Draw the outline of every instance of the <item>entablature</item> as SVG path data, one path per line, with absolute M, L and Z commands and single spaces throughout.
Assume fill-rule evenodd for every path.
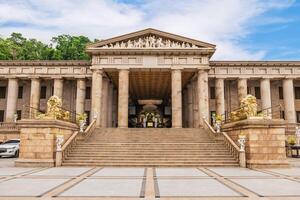
M 0 61 L 0 78 L 7 78 L 14 77 L 18 78 L 35 77 L 42 77 L 46 78 L 55 76 L 68 77 L 91 77 L 92 73 L 90 67 L 90 61 Z

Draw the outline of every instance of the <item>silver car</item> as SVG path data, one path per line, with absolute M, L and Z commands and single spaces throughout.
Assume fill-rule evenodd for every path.
M 1 144 L 0 145 L 0 157 L 18 157 L 19 155 L 19 151 L 20 139 L 10 139 L 12 140 L 7 140 L 7 141 Z

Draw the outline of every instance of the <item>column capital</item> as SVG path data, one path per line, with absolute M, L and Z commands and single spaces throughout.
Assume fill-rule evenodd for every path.
M 51 76 L 51 79 L 58 80 L 60 80 L 64 78 L 61 76 Z

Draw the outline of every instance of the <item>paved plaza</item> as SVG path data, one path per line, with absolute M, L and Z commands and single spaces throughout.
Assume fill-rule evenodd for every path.
M 46 168 L 18 168 L 5 166 L 0 168 L 0 199 L 98 199 L 153 199 L 157 198 L 164 199 L 258 199 L 300 199 L 300 168 L 253 170 L 242 168 L 144 168 L 76 167 Z

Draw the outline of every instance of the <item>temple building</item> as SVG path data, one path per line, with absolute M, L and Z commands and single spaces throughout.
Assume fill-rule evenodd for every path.
M 210 59 L 216 50 L 216 45 L 152 29 L 146 29 L 94 43 L 88 46 L 86 50 L 92 57 L 91 61 L 0 61 L 0 121 L 5 122 L 13 121 L 17 113 L 19 120 L 24 114 L 24 106 L 29 106 L 43 111 L 46 107 L 46 101 L 50 96 L 55 95 L 63 99 L 63 108 L 78 113 L 87 113 L 89 120 L 97 117 L 97 127 L 172 127 L 177 128 L 202 126 L 202 118 L 205 117 L 210 120 L 215 113 L 219 115 L 225 114 L 238 108 L 240 100 L 248 94 L 254 95 L 258 101 L 259 109 L 268 109 L 274 106 L 281 105 L 281 114 L 290 123 L 300 122 L 300 83 L 299 79 L 300 71 L 300 62 L 286 61 L 216 61 Z
M 153 29 L 146 29 L 93 43 L 87 46 L 86 51 L 91 57 L 91 61 L 0 61 L 0 117 L 1 125 L 0 140 L 21 137 L 20 157 L 16 162 L 16 166 L 175 166 L 213 166 L 276 167 L 287 166 L 285 143 L 286 135 L 295 133 L 295 127 L 300 118 L 300 61 L 216 61 L 211 59 L 217 48 L 212 44 Z M 56 120 L 40 120 L 36 118 L 37 112 L 42 113 L 46 111 L 48 98 L 53 97 L 62 101 L 62 108 L 75 116 L 86 114 L 89 125 L 84 131 L 73 120 L 72 123 Z M 254 118 L 248 117 L 230 123 L 226 122 L 228 113 L 233 113 L 242 106 L 241 101 L 254 96 L 257 100 L 258 108 L 254 108 Z M 215 121 L 220 115 L 225 121 L 220 132 Z

